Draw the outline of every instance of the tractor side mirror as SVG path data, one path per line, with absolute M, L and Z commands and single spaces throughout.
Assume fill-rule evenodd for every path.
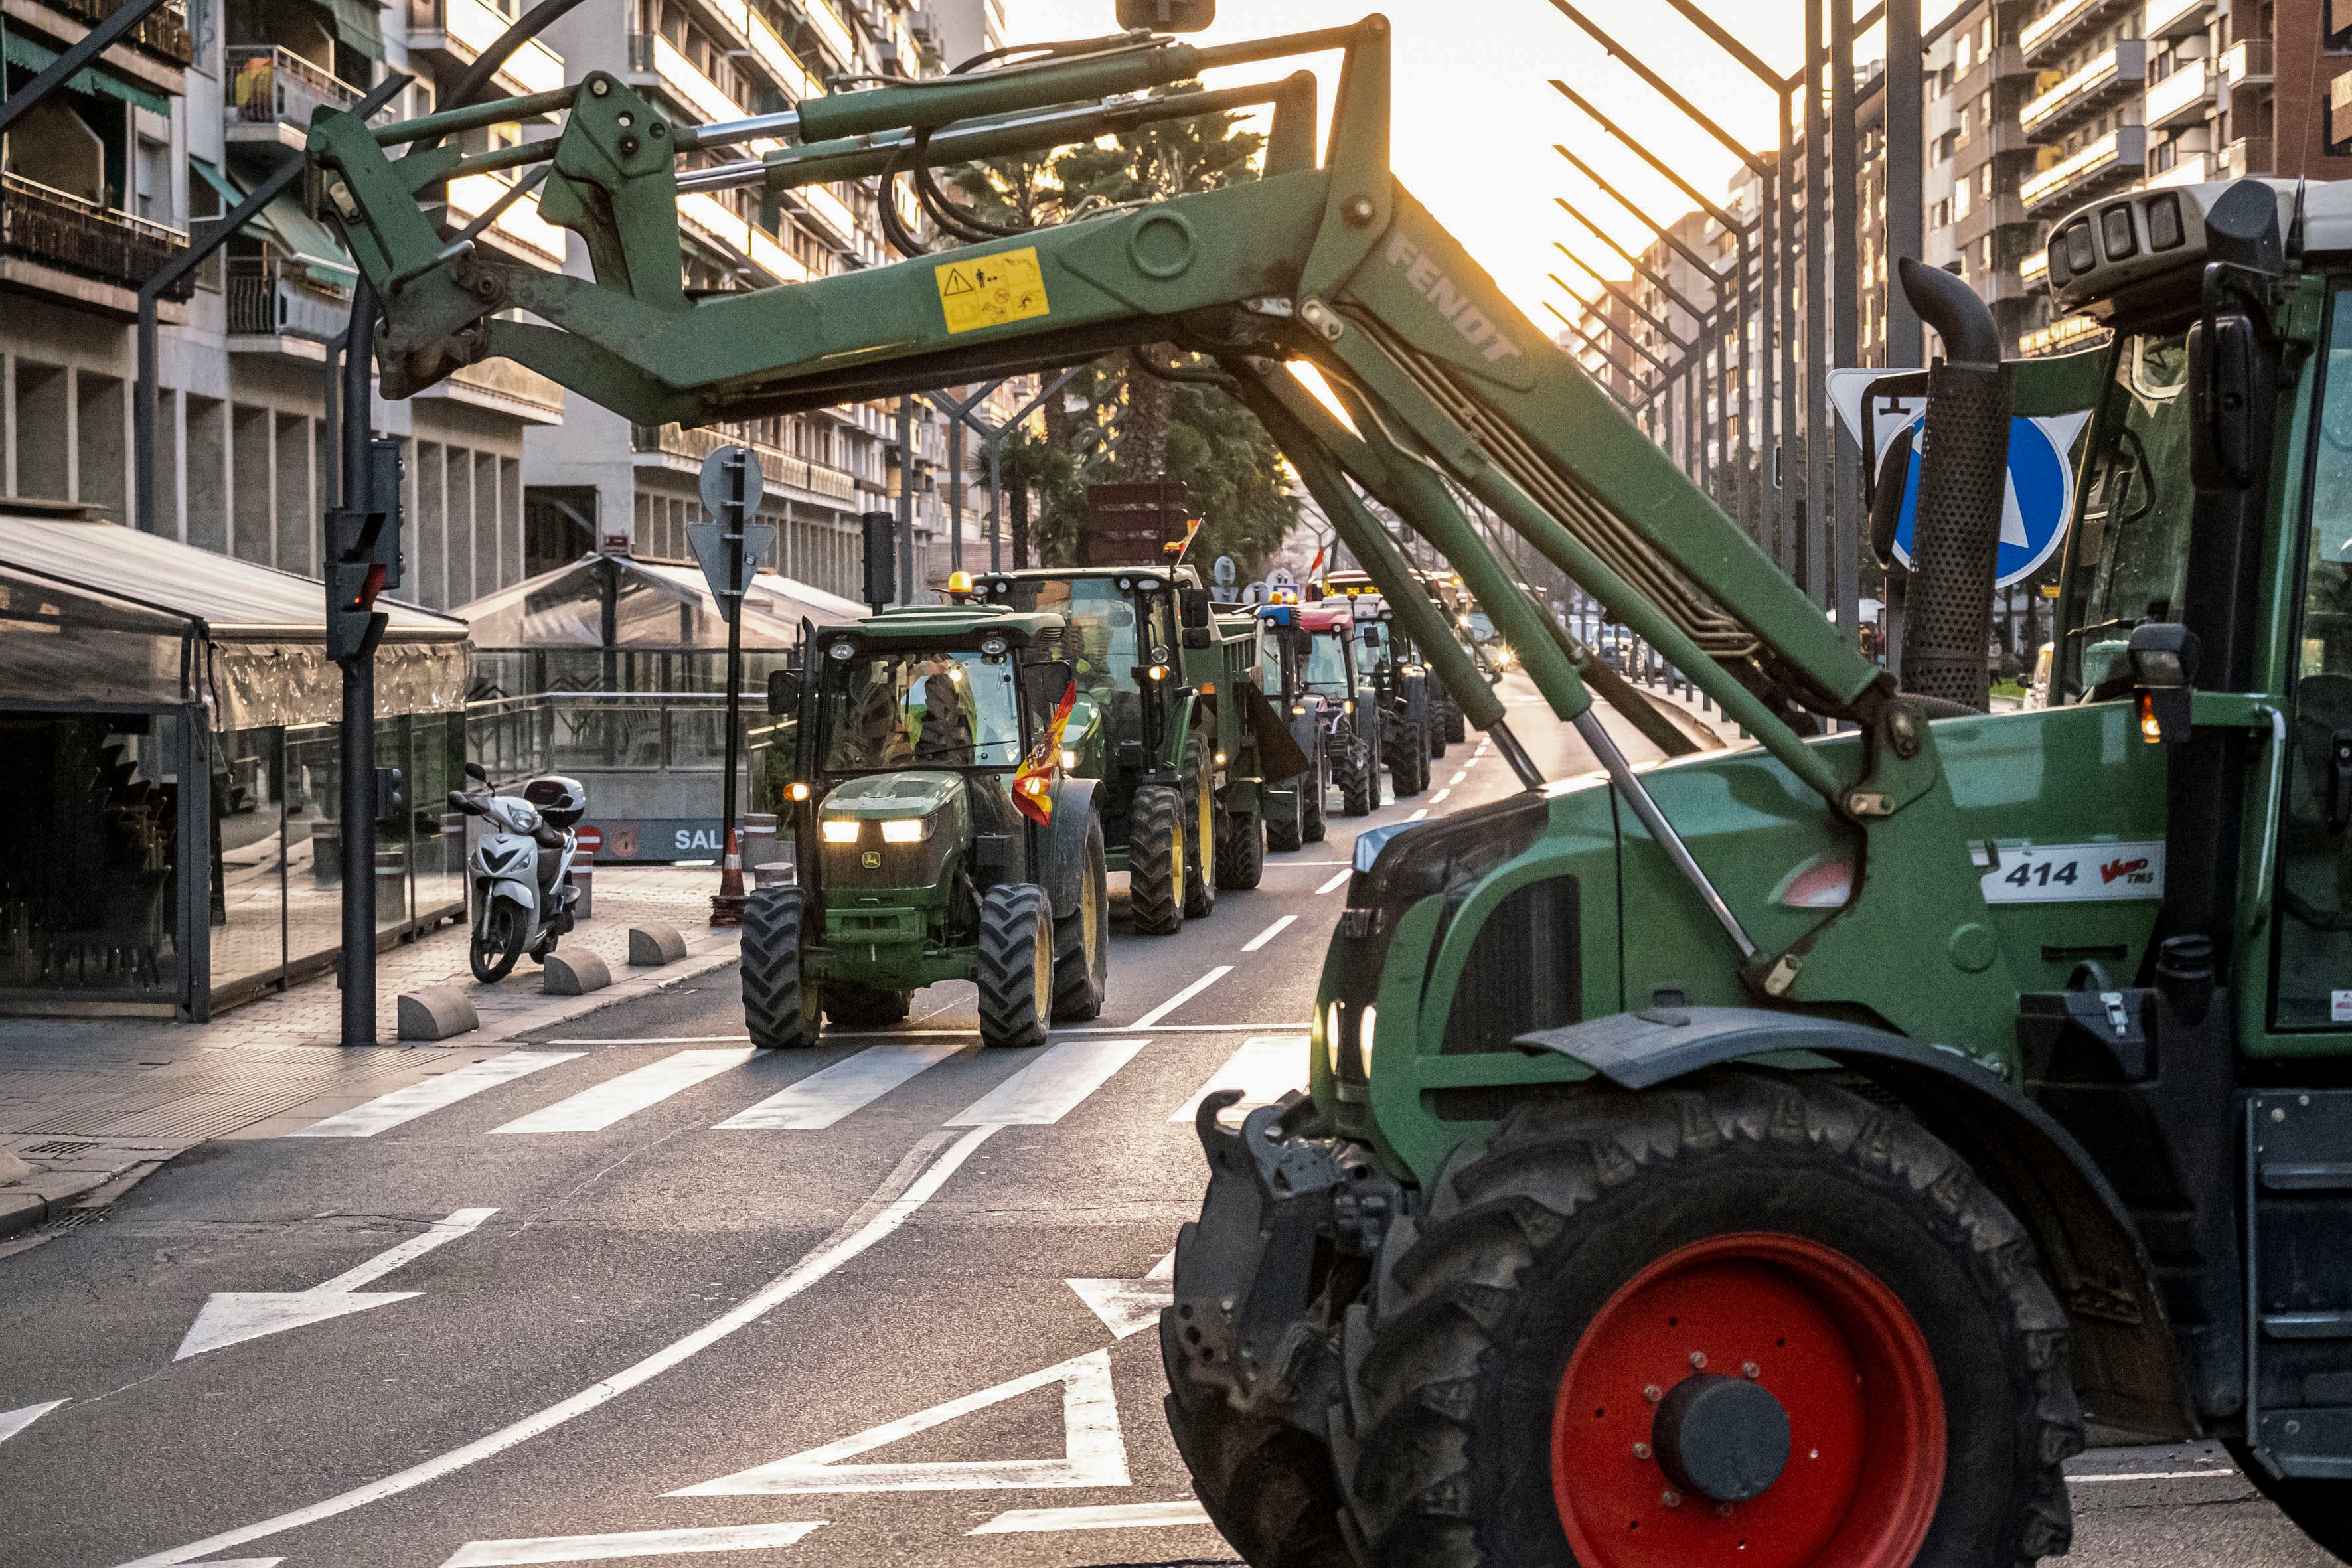
M 1116 14 L 1118 26 L 1123 29 L 1144 29 L 1157 33 L 1185 33 L 1201 31 L 1211 26 L 1215 16 L 1215 0 L 1117 0 Z
M 1025 692 L 1034 720 L 1042 730 L 1063 696 L 1074 683 L 1074 668 L 1070 661 L 1056 659 L 1026 665 L 1023 671 Z
M 1213 643 L 1211 599 L 1207 589 L 1196 586 L 1184 586 L 1179 590 L 1179 605 L 1183 644 L 1188 648 L 1208 648 Z
M 2188 339 L 2188 376 L 2191 393 L 2190 452 L 2192 479 L 2199 489 L 2241 491 L 2252 485 L 2258 470 L 2256 405 L 2258 354 L 2254 323 L 2243 313 L 2210 317 L 2192 325 Z
M 797 714 L 803 693 L 803 679 L 801 671 L 786 668 L 771 671 L 768 680 L 768 711 L 774 717 L 792 717 Z

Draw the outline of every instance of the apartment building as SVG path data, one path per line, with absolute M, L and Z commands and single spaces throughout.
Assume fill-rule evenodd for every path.
M 254 562 L 313 574 L 333 464 L 329 342 L 343 331 L 356 273 L 332 236 L 289 197 L 274 203 L 159 308 L 156 516 L 133 520 L 132 403 L 138 289 L 186 245 L 189 226 L 220 215 L 300 148 L 314 108 L 352 104 L 393 70 L 415 78 L 384 117 L 423 114 L 522 9 L 522 0 L 191 0 L 163 10 L 17 124 L 6 141 L 0 257 L 0 505 L 124 521 Z M 404 593 L 435 607 L 455 607 L 591 549 L 682 560 L 701 457 L 725 440 L 748 441 L 761 454 L 779 570 L 845 594 L 857 582 L 856 514 L 890 504 L 902 471 L 918 489 L 918 581 L 945 574 L 945 426 L 921 405 L 910 460 L 897 456 L 897 405 L 867 405 L 721 429 L 638 428 L 502 360 L 467 368 L 414 398 L 375 405 L 378 431 L 403 440 L 410 574 Z M 705 123 L 788 107 L 837 75 L 916 75 L 937 68 L 944 16 L 991 47 L 1000 38 L 999 0 L 940 0 L 928 14 L 901 0 L 590 0 L 506 62 L 493 91 L 520 98 L 602 68 L 621 76 L 681 120 Z M 691 195 L 681 203 L 683 262 L 690 287 L 733 288 L 799 281 L 885 260 L 871 188 L 839 184 L 772 199 L 754 190 Z M 106 0 L 6 0 L 5 68 L 18 88 L 107 12 Z M 587 274 L 583 244 L 544 221 L 528 195 L 505 210 L 478 242 L 508 259 Z M 447 222 L 463 226 L 503 194 L 504 175 L 457 180 L 448 191 Z M 474 151 L 556 133 L 552 120 L 523 117 L 473 136 Z

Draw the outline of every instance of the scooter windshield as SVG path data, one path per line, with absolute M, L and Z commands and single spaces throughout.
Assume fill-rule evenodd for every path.
M 1023 753 L 1013 666 L 1010 659 L 959 651 L 909 650 L 875 654 L 835 667 L 825 692 L 824 763 L 826 772 L 852 772 L 905 767 L 1013 767 Z

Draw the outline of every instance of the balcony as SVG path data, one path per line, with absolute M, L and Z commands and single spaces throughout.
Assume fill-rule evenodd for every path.
M 2046 286 L 2048 276 L 2048 253 L 2045 246 L 2031 252 L 2019 262 L 2018 276 L 2023 289 L 2028 292 L 2038 291 Z
M 273 163 L 301 157 L 312 115 L 317 109 L 345 110 L 363 97 L 363 90 L 341 81 L 318 65 L 282 47 L 272 46 L 230 46 L 225 50 L 226 68 L 233 85 L 224 106 L 226 143 L 231 150 L 257 153 Z
M 2061 203 L 2085 200 L 2122 180 L 2137 179 L 2144 171 L 2147 130 L 2140 126 L 2122 127 L 2088 144 L 2074 154 L 2025 181 L 2018 194 L 2029 211 L 2041 217 Z
M 194 48 L 184 7 L 176 3 L 160 8 L 100 58 L 105 65 L 167 97 L 185 94 L 184 72 L 193 61 Z M 80 41 L 98 22 L 104 20 L 113 8 L 104 0 L 6 0 L 3 9 L 14 34 L 16 22 L 26 24 L 52 40 L 59 50 Z
M 2221 75 L 2225 87 L 2232 90 L 2243 87 L 2267 85 L 2273 81 L 2273 45 L 2269 38 L 2250 38 L 2237 43 L 2221 57 Z
M 224 287 L 229 353 L 281 353 L 323 363 L 325 342 L 341 334 L 349 324 L 350 295 L 320 286 L 303 269 L 281 266 L 275 258 L 236 258 L 229 260 Z
M 0 279 L 16 288 L 61 296 L 94 311 L 120 319 L 136 319 L 138 290 L 187 245 L 185 234 L 9 174 L 0 176 Z M 164 299 L 176 302 L 189 299 L 194 277 L 183 279 Z M 173 308 L 159 318 L 177 321 L 184 316 Z
M 512 19 L 482 0 L 409 0 L 410 47 L 459 67 L 471 65 L 509 26 Z M 520 96 L 555 90 L 566 83 L 563 58 L 535 39 L 523 44 L 493 76 L 493 83 L 508 93 Z
M 2122 0 L 2059 0 L 2047 11 L 2029 22 L 2019 34 L 2019 47 L 2029 62 L 2041 64 L 2055 57 L 2088 30 L 2109 18 L 2115 13 L 2125 8 Z
M 704 460 L 721 447 L 731 444 L 750 445 L 758 456 L 764 480 L 771 486 L 781 484 L 843 504 L 853 502 L 858 490 L 854 477 L 845 471 L 805 459 L 758 440 L 748 440 L 741 426 L 722 426 L 688 428 L 674 424 L 656 426 L 631 426 L 632 447 L 639 467 L 659 467 L 685 473 L 698 473 Z
M 2253 175 L 2268 174 L 2274 171 L 2275 162 L 2273 139 L 2265 137 L 2239 139 L 2228 144 L 2221 153 L 2219 178 L 2234 180 Z
M 809 280 L 808 269 L 775 237 L 739 216 L 722 199 L 711 194 L 697 192 L 680 195 L 677 205 L 682 226 L 692 235 L 750 264 L 776 283 L 798 283 Z
M 2181 156 L 2168 168 L 2150 174 L 2146 181 L 2147 187 L 2151 189 L 2202 184 L 2215 178 L 2212 155 L 2208 152 L 2200 151 Z
M 2147 0 L 2141 30 L 2142 37 L 2151 39 L 2163 39 L 2185 37 L 2203 31 L 2209 24 L 2212 0 Z
M 818 237 L 843 254 L 858 255 L 861 226 L 853 211 L 833 190 L 823 184 L 793 188 L 780 193 L 784 201 Z
M 2137 91 L 2145 81 L 2147 45 L 2142 39 L 2120 42 L 2021 108 L 2019 121 L 2027 134 L 2041 138 L 2065 122 Z
M 727 35 L 728 43 L 740 42 L 751 58 L 772 79 L 793 102 L 823 92 L 822 84 L 768 22 L 741 0 L 701 0 L 704 12 Z
M 1999 228 L 2026 225 L 2032 220 L 2018 194 L 2003 192 L 1991 196 L 1979 198 L 1967 216 L 1957 219 L 1955 225 L 1955 243 L 1964 247 Z
M 688 119 L 699 123 L 723 122 L 748 118 L 748 110 L 731 98 L 664 36 L 638 34 L 630 37 L 630 62 L 634 74 L 646 76 L 687 112 Z M 753 155 L 780 144 L 771 140 L 750 148 Z
M 858 58 L 855 37 L 848 23 L 830 0 L 791 0 L 822 44 L 833 54 L 837 70 L 856 68 Z
M 501 212 L 482 237 L 498 244 L 518 258 L 532 264 L 562 268 L 566 257 L 566 231 L 541 219 L 536 195 L 524 196 Z M 448 186 L 448 210 L 452 222 L 461 227 L 488 208 L 508 190 L 508 177 L 496 174 L 480 174 L 452 180 Z
M 419 399 L 441 399 L 504 413 L 533 425 L 561 425 L 565 394 L 561 384 L 511 360 L 496 358 L 460 367 L 443 381 L 415 395 Z
M 2143 119 L 2151 129 L 2163 129 L 2200 123 L 2210 116 L 2213 107 L 2213 76 L 2207 60 L 2201 58 L 2183 63 L 2169 75 L 2147 87 Z

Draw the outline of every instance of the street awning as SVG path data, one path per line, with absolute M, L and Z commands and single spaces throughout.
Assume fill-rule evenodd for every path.
M 310 216 L 294 197 L 284 196 L 267 204 L 253 224 L 290 263 L 301 268 L 313 280 L 347 290 L 356 286 L 358 272 L 348 254 L 327 227 Z M 249 193 L 232 176 L 205 160 L 191 156 L 190 165 L 222 199 L 225 213 L 244 201 Z
M 379 9 L 374 0 L 326 0 L 326 8 L 331 12 L 335 34 L 343 44 L 372 59 L 381 62 L 385 58 L 385 50 L 380 28 Z
M 614 573 L 614 647 L 637 651 L 720 650 L 727 646 L 727 627 L 698 568 L 615 557 L 588 557 L 455 608 L 451 613 L 467 622 L 478 650 L 604 647 L 604 572 Z M 866 615 L 866 606 L 768 571 L 758 572 L 746 595 L 742 643 L 749 649 L 782 649 L 798 643 L 803 617 L 823 624 Z
M 96 707 L 204 705 L 217 731 L 331 721 L 340 717 L 341 674 L 323 648 L 323 586 L 315 580 L 207 552 L 118 525 L 0 515 L 0 705 L 67 702 Z M 383 600 L 390 622 L 376 659 L 375 697 L 380 716 L 462 708 L 470 662 L 465 623 L 421 607 Z
M 110 96 L 168 119 L 171 113 L 170 100 L 140 86 L 91 66 L 78 72 L 62 85 L 69 91 Z M 54 63 L 59 53 L 12 30 L 5 33 L 5 58 L 8 63 L 37 73 Z

